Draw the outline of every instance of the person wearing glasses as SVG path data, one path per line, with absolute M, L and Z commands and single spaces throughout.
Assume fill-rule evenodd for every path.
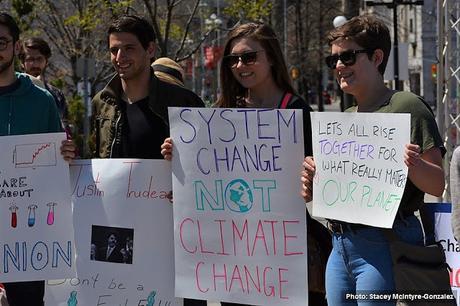
M 14 67 L 15 58 L 19 51 L 20 47 L 19 39 L 20 31 L 16 22 L 8 13 L 0 12 L 0 136 L 61 132 L 62 130 L 58 112 L 52 96 L 46 90 L 34 85 L 27 75 L 15 72 Z M 23 282 L 16 282 L 4 283 L 9 305 L 14 306 L 30 305 L 39 306 L 43 305 L 45 281 L 25 281 Z M 71 141 L 62 142 L 61 154 L 66 161 L 75 158 L 75 148 Z
M 304 149 L 306 155 L 312 155 L 310 113 L 311 109 L 305 101 L 295 93 L 290 80 L 287 68 L 279 42 L 274 31 L 267 24 L 248 23 L 237 26 L 229 32 L 226 40 L 220 73 L 222 87 L 220 96 L 214 106 L 222 108 L 278 108 L 303 109 L 304 137 Z M 320 223 L 310 218 L 307 213 L 308 239 L 309 243 L 318 245 L 314 254 L 309 252 L 309 284 L 318 283 L 318 287 L 311 286 L 309 294 L 310 303 L 317 306 L 325 305 L 324 290 L 324 281 L 312 279 L 311 275 L 324 275 L 326 258 L 331 249 L 329 232 Z M 161 152 L 166 160 L 171 160 L 173 141 L 169 138 L 163 143 Z M 242 305 L 233 303 L 221 302 L 221 306 Z M 323 259 L 320 254 L 324 254 Z
M 432 111 L 421 98 L 409 92 L 391 90 L 385 86 L 383 76 L 390 52 L 391 44 L 389 30 L 383 22 L 369 15 L 364 15 L 353 18 L 342 26 L 332 30 L 327 37 L 331 48 L 331 55 L 326 58 L 326 64 L 333 71 L 339 85 L 344 92 L 354 96 L 357 104 L 346 111 L 351 112 L 411 113 L 411 143 L 404 147 L 404 161 L 408 168 L 408 179 L 397 216 L 392 228 L 402 240 L 415 245 L 422 245 L 424 237 L 420 223 L 414 214 L 423 204 L 425 192 L 440 197 L 444 189 L 444 172 L 442 166 L 442 160 L 445 150 Z M 395 291 L 389 245 L 382 230 L 376 227 L 329 220 L 328 226 L 333 236 L 333 249 L 328 260 L 326 272 L 326 293 L 329 306 L 344 305 L 376 305 L 395 305 L 394 301 L 389 302 L 364 300 L 360 301 L 345 300 L 345 293 L 386 293 Z M 305 158 L 301 179 L 302 183 L 302 195 L 307 202 L 312 200 L 315 164 L 312 156 Z
M 54 99 L 58 109 L 61 119 L 66 123 L 68 116 L 68 106 L 64 95 L 62 91 L 56 87 L 48 83 L 45 76 L 45 72 L 51 56 L 51 50 L 47 42 L 43 39 L 39 37 L 32 37 L 23 41 L 19 55 L 21 66 L 24 72 L 41 80 L 44 84 L 44 88 L 50 92 Z

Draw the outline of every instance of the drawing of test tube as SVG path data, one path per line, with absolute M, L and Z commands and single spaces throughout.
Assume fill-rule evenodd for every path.
M 48 214 L 47 217 L 47 224 L 49 225 L 53 225 L 54 223 L 54 208 L 57 204 L 58 203 L 50 202 L 46 204 L 49 208 Z
M 38 206 L 34 204 L 30 205 L 28 207 L 29 212 L 28 213 L 28 225 L 29 227 L 33 227 L 35 223 L 36 218 L 35 217 L 35 210 L 36 210 Z
M 17 213 L 18 207 L 14 204 L 12 204 L 9 208 L 9 209 L 11 212 L 11 226 L 12 228 L 16 228 L 17 226 Z

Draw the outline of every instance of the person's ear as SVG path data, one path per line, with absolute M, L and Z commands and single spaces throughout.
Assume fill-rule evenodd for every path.
M 156 50 L 156 46 L 154 42 L 149 42 L 149 44 L 147 48 L 147 51 L 150 57 L 150 58 L 154 58 L 155 56 Z
M 379 49 L 376 49 L 373 54 L 372 57 L 372 59 L 376 68 L 378 68 L 383 61 L 384 55 L 384 54 L 383 50 Z
M 14 45 L 14 52 L 15 54 L 19 54 L 21 50 L 21 41 L 19 40 L 15 42 Z

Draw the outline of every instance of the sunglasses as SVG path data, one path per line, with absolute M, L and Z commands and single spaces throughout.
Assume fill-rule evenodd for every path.
M 346 66 L 350 66 L 355 64 L 356 62 L 357 54 L 362 53 L 367 53 L 371 52 L 368 50 L 363 49 L 359 50 L 348 50 L 343 52 L 339 54 L 334 54 L 326 57 L 325 61 L 326 61 L 327 66 L 331 69 L 336 69 L 336 66 L 339 60 Z
M 239 54 L 228 55 L 224 57 L 224 60 L 227 65 L 231 68 L 236 68 L 238 64 L 240 61 L 245 65 L 253 65 L 257 60 L 257 54 L 258 52 L 262 52 L 265 50 L 260 50 L 256 51 L 252 51 Z

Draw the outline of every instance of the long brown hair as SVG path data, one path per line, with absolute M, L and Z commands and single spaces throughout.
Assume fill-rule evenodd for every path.
M 230 54 L 232 42 L 236 39 L 243 38 L 253 39 L 261 44 L 271 64 L 271 73 L 275 83 L 278 87 L 284 91 L 294 93 L 294 92 L 280 45 L 275 33 L 272 28 L 265 24 L 251 23 L 247 23 L 238 26 L 228 33 L 224 49 L 224 57 Z M 230 68 L 223 59 L 221 65 L 220 76 L 222 87 L 222 92 L 215 105 L 217 107 L 245 107 L 244 99 L 247 95 L 248 90 L 241 85 L 234 77 Z

